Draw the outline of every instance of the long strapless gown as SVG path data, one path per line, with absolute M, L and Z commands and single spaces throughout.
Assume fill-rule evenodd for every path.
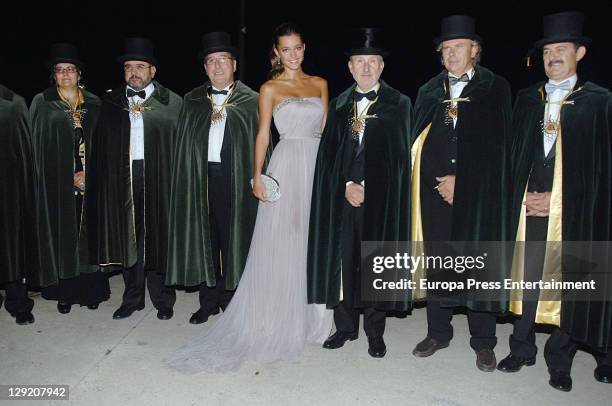
M 314 170 L 324 113 L 321 98 L 289 98 L 275 107 L 273 115 L 281 140 L 274 150 L 267 171 L 280 183 L 281 197 L 274 203 L 260 202 L 252 240 L 243 275 L 231 302 L 225 311 L 208 331 L 177 350 L 164 360 L 167 366 L 183 373 L 212 372 L 235 370 L 246 360 L 262 363 L 270 363 L 280 360 L 295 361 L 300 357 L 307 343 L 322 343 L 329 335 L 332 325 L 332 311 L 319 304 L 307 304 L 306 267 L 310 206 Z

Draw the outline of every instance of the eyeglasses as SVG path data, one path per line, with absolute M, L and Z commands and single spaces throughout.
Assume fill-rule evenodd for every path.
M 151 65 L 147 65 L 140 64 L 136 65 L 124 65 L 124 71 L 127 72 L 137 71 L 138 72 L 142 72 L 151 67 Z
M 225 57 L 208 58 L 205 60 L 205 64 L 209 66 L 213 66 L 218 63 L 219 65 L 224 66 L 225 66 L 235 59 L 235 58 L 231 57 L 223 56 Z
M 79 71 L 78 70 L 76 67 L 71 67 L 73 66 L 69 67 L 63 67 L 65 68 L 60 67 L 56 67 L 54 68 L 54 72 L 57 74 L 61 74 L 66 73 L 73 74 Z

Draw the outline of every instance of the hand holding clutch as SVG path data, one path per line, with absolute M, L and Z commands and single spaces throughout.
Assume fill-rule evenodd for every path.
M 260 177 L 265 190 L 265 201 L 270 202 L 274 202 L 278 200 L 281 195 L 280 193 L 279 182 L 274 178 L 271 175 L 261 174 Z M 251 180 L 251 185 L 253 188 L 253 180 Z

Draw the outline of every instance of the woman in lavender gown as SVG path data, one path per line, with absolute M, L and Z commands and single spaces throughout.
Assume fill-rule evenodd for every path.
M 210 329 L 173 353 L 164 361 L 170 368 L 186 373 L 227 371 L 236 369 L 245 361 L 268 363 L 280 360 L 294 361 L 300 357 L 307 343 L 322 343 L 329 335 L 332 325 L 332 312 L 323 305 L 307 304 L 306 261 L 311 193 L 317 150 L 328 107 L 327 83 L 324 79 L 305 74 L 302 69 L 305 47 L 300 29 L 291 24 L 283 24 L 276 29 L 269 80 L 261 87 L 259 103 L 260 123 L 256 142 L 253 193 L 260 200 L 254 232 L 244 272 L 236 292 L 227 309 Z M 272 155 L 267 172 L 279 182 L 281 198 L 274 202 L 266 201 L 265 189 L 260 177 L 264 163 L 272 119 L 281 137 Z

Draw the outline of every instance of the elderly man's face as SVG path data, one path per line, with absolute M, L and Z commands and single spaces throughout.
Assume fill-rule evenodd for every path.
M 214 87 L 221 90 L 231 84 L 234 80 L 234 75 L 237 66 L 236 62 L 231 53 L 223 51 L 221 52 L 215 52 L 207 55 L 204 60 L 204 65 L 207 76 Z
M 378 55 L 354 55 L 350 57 L 348 64 L 349 69 L 355 81 L 361 90 L 366 92 L 368 91 L 377 84 L 384 68 L 384 62 L 382 56 Z
M 563 80 L 575 74 L 577 69 L 577 64 L 584 56 L 586 52 L 586 48 L 583 46 L 576 47 L 573 43 L 568 42 L 564 43 L 557 43 L 545 45 L 543 49 L 543 60 L 545 72 L 548 78 L 557 81 Z
M 443 63 L 447 71 L 458 77 L 473 68 L 473 58 L 475 58 L 478 52 L 478 47 L 475 42 L 469 39 L 454 39 L 442 42 L 440 51 L 441 53 Z
M 153 79 L 156 73 L 156 67 L 144 61 L 125 61 L 124 64 L 125 82 L 132 88 L 137 91 L 144 89 Z

